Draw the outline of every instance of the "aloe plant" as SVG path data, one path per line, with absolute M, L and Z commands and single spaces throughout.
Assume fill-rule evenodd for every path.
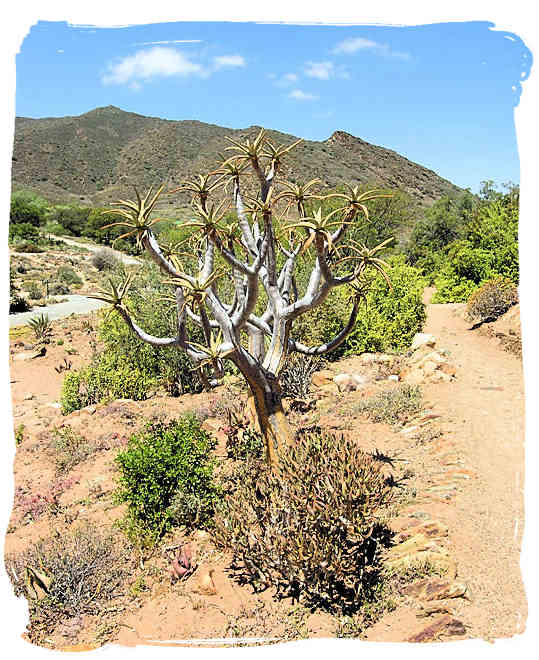
M 162 338 L 149 335 L 136 324 L 125 301 L 130 281 L 96 296 L 114 306 L 134 333 L 142 340 L 156 346 L 176 346 L 184 349 L 200 371 L 211 369 L 214 376 L 204 379 L 208 388 L 218 384 L 223 374 L 222 360 L 232 361 L 248 383 L 253 407 L 265 440 L 267 458 L 274 466 L 293 439 L 282 408 L 279 375 L 291 352 L 317 357 L 337 347 L 353 329 L 361 301 L 365 295 L 368 281 L 364 276 L 367 269 L 376 269 L 388 280 L 380 253 L 387 243 L 371 248 L 346 240 L 348 229 L 353 223 L 370 221 L 367 205 L 371 199 L 389 196 L 374 190 L 365 192 L 349 186 L 343 194 L 324 195 L 314 191 L 321 181 L 315 179 L 299 184 L 276 179 L 288 154 L 300 141 L 287 145 L 272 145 L 263 128 L 255 138 L 242 142 L 231 139 L 220 165 L 208 173 L 185 183 L 169 192 L 188 191 L 193 195 L 192 208 L 196 217 L 182 224 L 190 235 L 187 240 L 191 258 L 199 259 L 196 271 L 187 272 L 179 258 L 179 245 L 160 246 L 153 233 L 154 220 L 149 219 L 163 191 L 162 185 L 152 197 L 151 189 L 143 199 L 137 192 L 137 201 L 121 200 L 115 212 L 123 218 L 120 224 L 126 227 L 166 276 L 173 295 L 167 297 L 176 308 L 177 332 L 174 337 Z M 297 318 L 323 303 L 335 287 L 349 287 L 351 308 L 348 323 L 332 340 L 320 346 L 306 346 L 293 339 L 293 324 Z M 298 259 L 308 250 L 315 250 L 308 284 L 303 292 L 298 292 L 295 276 Z M 330 197 L 342 199 L 342 206 L 324 217 L 320 208 L 307 215 L 307 203 Z M 190 340 L 187 319 L 202 327 L 205 345 Z M 243 179 L 252 178 L 249 195 L 243 192 Z M 257 312 L 257 304 L 263 295 L 266 300 L 265 311 Z M 231 283 L 227 294 L 220 284 L 227 276 Z M 284 255 L 284 263 L 278 267 L 278 254 Z M 229 207 L 234 208 L 234 220 L 230 221 Z M 252 195 L 253 186 L 259 193 Z

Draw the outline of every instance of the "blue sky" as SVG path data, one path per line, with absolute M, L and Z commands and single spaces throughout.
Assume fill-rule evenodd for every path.
M 463 22 L 412 27 L 293 25 L 242 23 L 168 23 L 120 28 L 73 27 L 61 22 L 40 22 L 29 31 L 16 58 L 17 76 L 16 115 L 31 117 L 78 115 L 99 106 L 114 105 L 131 112 L 171 119 L 195 119 L 238 129 L 255 124 L 314 140 L 325 140 L 336 130 L 344 130 L 371 143 L 390 148 L 463 187 L 477 191 L 482 180 L 519 182 L 519 165 L 513 114 L 532 63 L 532 54 L 517 35 L 489 29 L 490 22 Z

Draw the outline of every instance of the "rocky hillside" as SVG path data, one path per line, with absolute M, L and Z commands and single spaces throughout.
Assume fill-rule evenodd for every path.
M 32 119 L 20 117 L 16 119 L 13 156 L 12 181 L 14 189 L 25 188 L 33 190 L 54 202 L 65 201 L 93 204 L 105 204 L 124 194 L 132 183 L 143 189 L 164 181 L 174 186 L 185 178 L 214 167 L 226 143 L 225 136 L 240 139 L 258 133 L 260 126 L 235 130 L 191 120 L 175 121 L 143 116 L 108 105 L 76 117 Z M 324 142 L 304 141 L 294 151 L 288 161 L 289 171 L 283 173 L 299 180 L 319 177 L 331 188 L 342 182 L 372 184 L 406 191 L 421 204 L 429 204 L 444 194 L 458 192 L 458 188 L 432 171 L 408 160 L 393 151 L 373 145 L 341 131 L 337 131 Z M 294 141 L 294 136 L 268 130 L 271 139 L 279 143 Z

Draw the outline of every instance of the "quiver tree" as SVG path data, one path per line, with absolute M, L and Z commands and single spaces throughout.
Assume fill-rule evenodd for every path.
M 208 387 L 216 385 L 224 375 L 223 360 L 230 360 L 247 381 L 270 463 L 277 464 L 279 451 L 293 440 L 282 408 L 279 375 L 289 354 L 322 355 L 337 347 L 352 330 L 369 282 L 364 273 L 372 267 L 387 277 L 379 253 L 388 241 L 371 249 L 346 237 L 347 231 L 357 220 L 369 221 L 367 201 L 385 195 L 373 190 L 364 192 L 348 186 L 345 193 L 314 194 L 318 179 L 301 185 L 279 179 L 283 158 L 299 141 L 287 146 L 273 146 L 262 129 L 256 138 L 241 143 L 229 138 L 231 155 L 223 161 L 218 169 L 169 192 L 188 191 L 193 195 L 192 206 L 197 218 L 181 224 L 190 231 L 188 253 L 197 260 L 195 267 L 186 268 L 185 247 L 180 244 L 160 247 L 152 229 L 159 219 L 150 219 L 163 189 L 162 185 L 153 196 L 151 190 L 143 199 L 136 191 L 137 201 L 119 200 L 112 211 L 123 218 L 115 224 L 129 229 L 123 236 L 135 234 L 139 244 L 162 271 L 171 287 L 177 323 L 177 336 L 161 338 L 149 335 L 135 322 L 125 301 L 131 280 L 95 296 L 112 304 L 134 333 L 142 340 L 156 347 L 176 346 L 186 351 Z M 334 287 L 350 288 L 350 315 L 344 327 L 331 341 L 319 346 L 307 346 L 292 338 L 294 320 L 323 303 Z M 298 290 L 296 271 L 300 258 L 310 264 L 310 274 L 304 290 Z M 325 215 L 318 202 L 331 197 L 339 198 L 343 205 Z M 190 340 L 187 319 L 201 328 L 204 344 Z M 254 197 L 245 193 L 242 178 L 250 175 L 258 192 Z M 221 283 L 228 279 L 228 295 Z

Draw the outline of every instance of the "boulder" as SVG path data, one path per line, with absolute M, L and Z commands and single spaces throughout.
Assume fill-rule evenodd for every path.
M 460 582 L 453 580 L 448 580 L 437 578 L 424 578 L 402 588 L 402 591 L 405 595 L 425 601 L 433 601 L 464 597 L 467 591 L 467 586 L 464 582 Z

